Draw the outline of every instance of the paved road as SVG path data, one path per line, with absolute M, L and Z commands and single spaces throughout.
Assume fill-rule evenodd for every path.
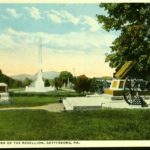
M 0 108 L 0 110 L 19 110 L 26 109 L 39 110 L 37 109 L 41 110 L 39 109 L 46 110 L 52 112 L 60 112 L 64 110 L 64 107 L 62 103 L 53 103 L 55 104 L 50 104 L 41 106 L 27 107 L 19 107 L 5 108 Z

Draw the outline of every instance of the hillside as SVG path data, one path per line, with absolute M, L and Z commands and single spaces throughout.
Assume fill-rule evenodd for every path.
M 23 87 L 23 86 L 22 82 L 17 80 L 13 79 L 10 77 L 2 73 L 1 69 L 0 71 L 0 82 L 6 83 L 7 84 L 9 88 L 14 88 Z
M 11 76 L 12 78 L 18 80 L 22 81 L 26 79 L 24 78 L 28 78 L 33 80 L 36 79 L 37 74 L 32 75 L 26 74 L 21 74 L 17 75 Z M 47 72 L 43 72 L 43 77 L 46 79 L 54 79 L 54 78 L 59 76 L 59 72 L 51 71 Z
M 16 80 L 22 81 L 26 79 L 27 78 L 34 80 L 35 79 L 35 75 L 25 74 L 21 74 L 17 75 L 14 75 L 10 77 Z

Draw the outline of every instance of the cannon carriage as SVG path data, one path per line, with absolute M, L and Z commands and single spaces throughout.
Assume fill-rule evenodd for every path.
M 133 78 L 129 76 L 129 73 L 133 67 L 136 63 L 137 62 L 131 61 L 127 61 L 114 75 L 114 79 L 112 80 L 110 88 L 105 90 L 104 92 L 107 94 L 110 94 L 116 98 L 116 97 L 120 96 L 122 97 L 123 95 L 123 99 L 130 105 L 141 105 L 142 107 L 146 107 L 148 106 L 145 100 L 146 100 L 149 94 L 150 97 L 150 81 L 148 81 L 141 79 L 133 79 Z
M 143 107 L 147 107 L 148 105 L 145 100 L 146 100 L 148 95 L 150 95 L 150 81 L 147 81 L 143 79 L 134 79 L 131 77 L 126 75 L 130 72 L 129 71 L 133 68 L 133 66 L 137 63 L 133 61 L 129 61 L 125 63 L 121 68 L 115 75 L 116 78 L 126 78 L 124 79 L 123 88 L 123 96 L 125 101 L 130 105 L 141 105 Z

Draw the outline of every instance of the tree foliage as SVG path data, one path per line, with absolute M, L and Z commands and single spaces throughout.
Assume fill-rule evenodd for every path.
M 89 78 L 84 75 L 81 75 L 77 77 L 75 84 L 75 90 L 79 92 L 89 91 L 90 89 L 90 82 Z
M 31 84 L 32 80 L 28 78 L 25 78 L 23 82 L 24 87 L 29 86 Z
M 69 81 L 72 81 L 73 80 L 73 76 L 70 72 L 66 71 L 61 71 L 63 72 L 60 72 L 59 78 L 61 78 L 59 79 L 63 81 L 62 82 L 67 84 L 68 80 L 69 77 Z
M 44 82 L 45 87 L 49 87 L 50 85 L 49 80 L 47 79 L 45 79 Z
M 58 89 L 62 87 L 64 83 L 67 84 L 69 78 L 70 83 L 71 82 L 75 81 L 74 80 L 73 76 L 70 72 L 66 71 L 62 71 L 61 73 L 60 71 L 60 75 L 54 79 L 54 84 L 57 90 Z
M 90 92 L 99 92 L 97 93 L 102 92 L 103 86 L 104 88 L 103 81 L 101 80 L 96 79 L 98 78 L 94 78 L 90 79 Z
M 8 86 L 8 88 L 16 88 L 23 87 L 23 85 L 21 81 L 15 80 L 8 76 L 2 73 L 1 69 L 0 71 L 0 82 L 3 82 L 7 84 Z
M 120 35 L 113 42 L 111 48 L 111 53 L 107 54 L 106 57 L 106 62 L 109 62 L 111 68 L 116 68 L 116 72 L 126 61 L 132 60 L 137 62 L 130 74 L 134 76 L 138 75 L 138 77 L 146 78 L 149 76 L 150 66 L 150 4 L 144 3 L 108 3 L 106 4 L 104 3 L 99 5 L 107 11 L 108 15 L 97 15 L 98 21 L 98 22 L 103 24 L 103 28 L 107 31 L 116 30 L 116 31 L 120 31 Z
M 54 78 L 54 85 L 57 90 L 62 87 L 63 83 L 62 81 L 59 77 L 55 77 L 57 78 Z

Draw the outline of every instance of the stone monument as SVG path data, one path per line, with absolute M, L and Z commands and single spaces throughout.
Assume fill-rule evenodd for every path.
M 27 86 L 25 90 L 27 92 L 45 92 L 54 91 L 55 89 L 55 88 L 51 86 L 47 87 L 45 87 L 43 79 L 42 68 L 42 40 L 40 39 L 39 41 L 40 43 L 38 57 L 38 69 L 37 78 L 36 78 L 34 86 L 28 86 L 30 87 Z
M 0 83 L 0 103 L 9 103 L 10 101 L 9 93 L 8 92 L 8 88 L 7 84 L 4 83 Z
M 126 63 L 116 72 L 115 77 L 112 81 L 110 87 L 111 88 L 104 89 L 104 93 L 107 94 L 109 94 L 113 96 L 122 96 L 123 94 L 123 90 L 125 83 L 125 77 L 127 73 L 131 70 L 135 63 L 134 61 L 126 61 L 128 62 L 124 62 Z

